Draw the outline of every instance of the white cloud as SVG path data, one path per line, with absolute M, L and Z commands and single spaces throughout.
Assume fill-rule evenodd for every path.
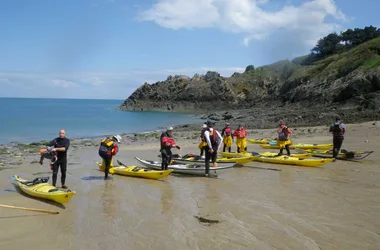
M 241 33 L 245 35 L 244 44 L 248 45 L 250 40 L 255 39 L 261 40 L 279 30 L 285 30 L 290 31 L 293 35 L 296 33 L 308 44 L 336 29 L 339 22 L 348 21 L 346 17 L 337 7 L 334 0 L 316 0 L 306 1 L 302 4 L 298 6 L 287 4 L 277 11 L 271 11 L 265 10 L 265 5 L 270 1 L 264 0 L 159 0 L 151 8 L 142 12 L 140 16 L 139 20 L 144 21 L 152 21 L 163 27 L 174 29 L 187 28 L 199 28 L 214 27 L 228 32 L 237 33 Z M 330 16 L 335 22 L 328 23 L 325 19 Z
M 77 85 L 77 84 L 71 81 L 69 81 L 61 79 L 54 79 L 51 81 L 53 85 L 60 87 L 67 88 L 72 87 L 76 87 Z

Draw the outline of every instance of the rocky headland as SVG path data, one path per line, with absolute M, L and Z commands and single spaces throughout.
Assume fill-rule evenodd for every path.
M 336 115 L 340 115 L 345 123 L 352 123 L 379 120 L 380 116 L 380 37 L 365 42 L 353 48 L 330 55 L 318 60 L 311 61 L 309 55 L 289 60 L 284 60 L 268 65 L 255 68 L 250 64 L 243 73 L 235 73 L 229 77 L 223 77 L 217 72 L 208 72 L 204 75 L 197 74 L 191 77 L 181 75 L 169 76 L 165 81 L 161 81 L 151 84 L 145 83 L 136 90 L 117 109 L 132 111 L 152 111 L 185 112 L 195 114 L 201 118 L 214 120 L 218 124 L 229 122 L 234 126 L 241 124 L 248 128 L 266 128 L 275 127 L 279 120 L 284 120 L 292 126 L 313 126 L 329 124 Z M 186 125 L 184 129 L 190 129 L 191 125 Z

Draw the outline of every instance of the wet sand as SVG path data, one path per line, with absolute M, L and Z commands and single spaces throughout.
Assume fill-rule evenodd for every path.
M 113 175 L 112 180 L 103 180 L 103 172 L 98 171 L 95 162 L 100 160 L 96 146 L 70 148 L 67 185 L 78 193 L 63 207 L 19 194 L 9 177 L 15 173 L 27 179 L 32 179 L 38 176 L 52 176 L 46 160 L 43 166 L 37 163 L 30 164 L 31 160 L 38 160 L 38 155 L 23 156 L 21 165 L 12 165 L 10 169 L 0 169 L 0 204 L 60 211 L 60 215 L 50 215 L 34 212 L 0 208 L 0 249 L 90 249 L 283 249 L 346 249 L 380 249 L 380 158 L 377 152 L 380 139 L 380 122 L 375 125 L 371 123 L 349 125 L 343 147 L 349 150 L 376 150 L 373 154 L 359 162 L 336 161 L 318 168 L 278 165 L 254 162 L 219 173 L 219 178 L 169 176 L 163 180 L 150 180 Z M 115 158 L 129 165 L 136 165 L 135 156 L 147 159 L 158 160 L 158 143 L 147 140 L 122 143 L 119 155 Z M 333 140 L 324 127 L 311 128 L 298 128 L 294 142 L 305 143 L 329 143 Z M 198 153 L 197 139 L 178 139 L 181 150 L 173 150 L 173 153 Z M 268 135 L 274 135 L 274 129 L 251 131 L 249 138 L 258 138 Z M 248 151 L 265 152 L 258 145 L 248 144 Z M 220 223 L 202 223 L 195 216 L 216 221 Z M 253 167 L 276 168 L 282 171 L 259 169 Z

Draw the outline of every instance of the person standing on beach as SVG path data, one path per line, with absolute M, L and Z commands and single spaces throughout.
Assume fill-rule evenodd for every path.
M 172 127 L 168 127 L 166 131 L 161 134 L 160 141 L 161 148 L 160 149 L 162 161 L 161 166 L 162 170 L 167 170 L 172 160 L 172 153 L 171 149 L 174 148 L 180 149 L 180 146 L 177 145 L 173 137 L 173 129 Z
M 47 146 L 55 148 L 51 149 L 53 152 L 57 152 L 57 159 L 54 163 L 53 165 L 52 186 L 56 186 L 58 172 L 59 167 L 61 171 L 61 182 L 62 188 L 66 189 L 68 187 L 65 185 L 67 166 L 67 152 L 69 148 L 70 144 L 70 140 L 66 137 L 66 131 L 62 128 L 59 133 L 59 137 L 56 138 L 49 142 Z
M 344 139 L 344 135 L 346 131 L 346 125 L 341 121 L 340 117 L 337 116 L 335 120 L 337 120 L 330 126 L 329 130 L 333 135 L 333 158 L 335 158 L 336 159 L 339 153 Z
M 248 135 L 248 133 L 242 125 L 241 126 L 240 124 L 238 129 L 234 131 L 233 136 L 237 138 L 236 142 L 237 148 L 237 152 L 239 153 L 243 151 L 246 152 L 247 150 L 247 143 L 246 138 Z
M 210 161 L 210 159 L 213 164 L 213 167 L 217 167 L 216 161 L 217 153 L 222 143 L 223 138 L 217 130 L 213 128 L 213 124 L 214 125 L 211 121 L 207 121 L 207 129 L 204 134 L 204 138 L 207 143 L 207 149 L 205 153 L 205 174 L 207 178 L 209 175 Z
M 233 139 L 232 130 L 229 123 L 226 123 L 225 126 L 225 128 L 223 128 L 221 136 L 223 137 L 223 144 L 224 144 L 223 148 L 223 152 L 225 152 L 226 148 L 231 152 L 232 141 Z
M 108 174 L 110 173 L 110 169 L 113 167 L 112 158 L 118 153 L 119 149 L 118 144 L 117 146 L 116 142 L 120 143 L 121 141 L 121 136 L 119 135 L 114 135 L 112 138 L 108 137 L 102 139 L 99 148 L 98 152 L 99 156 L 103 159 L 102 166 L 104 169 L 105 177 L 104 175 L 104 180 L 108 180 Z
M 202 157 L 205 150 L 206 147 L 207 149 L 207 143 L 204 139 L 204 134 L 207 129 L 207 127 L 206 123 L 204 123 L 201 131 L 200 140 L 201 141 L 198 146 L 198 147 L 200 150 L 200 157 Z
M 285 123 L 284 121 L 280 121 L 279 125 L 280 127 L 278 131 L 277 130 L 278 136 L 277 144 L 280 148 L 280 151 L 278 155 L 281 156 L 283 153 L 283 149 L 285 148 L 287 152 L 287 155 L 290 156 L 290 151 L 289 144 L 290 146 L 292 142 L 289 139 L 289 135 L 293 133 L 292 129 L 288 128 Z

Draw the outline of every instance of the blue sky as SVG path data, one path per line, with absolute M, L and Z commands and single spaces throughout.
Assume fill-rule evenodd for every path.
M 318 39 L 333 31 L 341 31 L 346 29 L 373 25 L 380 28 L 380 20 L 377 13 L 380 8 L 380 2 L 372 0 L 216 0 L 43 0 L 0 0 L 0 97 L 98 98 L 113 99 L 125 99 L 139 86 L 146 81 L 150 83 L 167 79 L 168 75 L 183 74 L 191 77 L 196 73 L 204 74 L 207 70 L 215 70 L 228 77 L 234 72 L 242 72 L 248 64 L 259 66 L 308 53 Z

